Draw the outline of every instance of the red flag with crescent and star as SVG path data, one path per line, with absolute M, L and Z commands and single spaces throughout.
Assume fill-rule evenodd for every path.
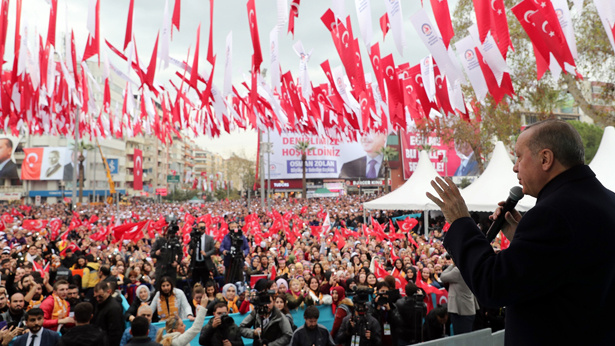
M 135 149 L 133 158 L 134 162 L 134 179 L 133 188 L 136 190 L 142 190 L 143 188 L 143 178 L 142 180 L 143 172 L 142 164 L 143 162 L 143 158 L 142 151 L 139 149 Z
M 25 158 L 22 165 L 21 180 L 39 180 L 41 175 L 41 170 L 44 148 L 24 148 Z

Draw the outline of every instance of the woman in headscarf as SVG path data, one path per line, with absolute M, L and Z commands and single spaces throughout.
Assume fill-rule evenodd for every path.
M 142 305 L 149 305 L 151 300 L 151 294 L 149 288 L 145 285 L 139 285 L 136 290 L 136 294 L 135 298 L 130 306 L 124 315 L 125 321 L 131 322 L 136 317 L 138 309 Z
M 286 296 L 286 294 L 288 291 L 288 285 L 287 281 L 283 278 L 281 278 L 276 281 L 277 287 L 278 288 L 276 293 L 280 296 Z
M 234 313 L 239 313 L 239 308 L 237 305 L 238 298 L 237 293 L 237 288 L 234 284 L 230 284 L 230 283 L 223 286 L 222 292 L 223 302 L 226 302 L 228 307 L 228 314 Z
M 345 296 L 345 291 L 342 286 L 337 286 L 331 289 L 332 305 L 332 311 L 334 315 L 334 320 L 333 325 L 331 329 L 331 336 L 334 338 L 338 331 L 341 326 L 343 319 L 347 316 L 351 314 L 354 306 L 351 300 Z

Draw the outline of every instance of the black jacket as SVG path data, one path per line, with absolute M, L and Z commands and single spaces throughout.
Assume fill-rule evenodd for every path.
M 381 343 L 381 330 L 379 322 L 373 317 L 368 314 L 365 315 L 365 323 L 357 323 L 353 329 L 350 323 L 352 317 L 356 317 L 353 315 L 346 316 L 343 320 L 340 328 L 335 338 L 336 344 L 340 344 L 350 346 L 353 335 L 359 335 L 360 339 L 359 346 L 379 346 Z M 370 339 L 365 338 L 366 330 L 370 330 Z
M 129 341 L 125 346 L 161 346 L 161 344 L 154 341 L 150 339 L 150 337 L 147 336 L 143 337 L 134 337 L 131 339 Z
M 109 296 L 106 300 L 96 306 L 96 310 L 91 324 L 98 326 L 103 332 L 107 334 L 108 340 L 110 345 L 119 345 L 125 326 L 121 305 L 117 301 L 113 296 Z
M 90 346 L 108 346 L 109 344 L 106 337 L 106 334 L 101 331 L 98 327 L 89 324 L 85 325 L 76 326 L 67 330 L 62 336 L 59 343 L 59 346 L 81 346 L 85 345 Z
M 452 256 L 466 283 L 482 305 L 491 307 L 506 306 L 506 324 L 505 343 L 512 345 L 574 344 L 581 345 L 615 344 L 615 272 L 612 247 L 615 242 L 615 194 L 602 185 L 588 166 L 580 165 L 569 169 L 549 181 L 538 194 L 536 205 L 521 218 L 509 248 L 496 254 L 471 217 L 461 218 L 453 222 L 444 239 L 444 245 Z M 546 267 L 547 262 L 558 264 Z
M 269 318 L 269 322 L 265 328 L 262 328 L 262 333 L 260 339 L 268 346 L 287 346 L 291 340 L 293 333 L 288 319 L 278 309 L 274 307 Z M 253 311 L 247 315 L 239 326 L 242 336 L 246 338 L 254 338 L 254 329 L 261 327 L 263 322 L 262 318 Z
M 294 333 L 289 346 L 335 346 L 335 343 L 332 338 L 327 329 L 323 325 L 318 324 L 317 328 L 311 329 L 306 328 L 305 325 L 298 328 Z
M 216 328 L 213 328 L 213 318 L 211 318 L 207 324 L 203 328 L 200 335 L 199 340 L 199 345 L 216 346 L 221 346 L 224 339 L 225 340 L 229 340 L 233 346 L 242 346 L 244 345 L 239 328 L 235 323 L 223 329 L 221 325 Z
M 397 337 L 408 344 L 413 343 L 420 342 L 422 320 L 426 313 L 426 306 L 421 302 L 417 305 L 415 299 L 412 297 L 405 297 L 400 299 L 399 299 L 395 305 L 400 318 L 401 324 L 397 331 Z M 418 309 L 420 305 L 422 308 Z

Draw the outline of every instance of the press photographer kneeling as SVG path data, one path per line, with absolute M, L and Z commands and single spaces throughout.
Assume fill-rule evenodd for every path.
M 354 312 L 343 319 L 340 329 L 335 338 L 335 343 L 350 346 L 373 346 L 380 345 L 381 339 L 381 330 L 379 322 L 369 313 L 368 308 L 369 296 L 373 289 L 360 289 L 355 292 L 353 300 L 354 306 Z
M 398 329 L 399 331 L 397 336 L 399 345 L 406 345 L 420 342 L 423 340 L 422 333 L 422 323 L 423 319 L 426 315 L 426 306 L 424 302 L 424 296 L 422 291 L 414 283 L 410 282 L 405 287 L 406 297 L 399 299 L 396 304 L 398 314 L 399 314 L 401 323 Z
M 274 307 L 274 298 L 273 300 L 274 291 L 260 291 L 251 302 L 255 309 L 243 320 L 239 327 L 243 337 L 254 339 L 253 346 L 285 346 L 290 343 L 293 333 L 289 321 L 278 309 Z M 255 286 L 259 287 L 259 281 Z
M 381 330 L 381 337 L 382 345 L 398 345 L 398 336 L 400 328 L 402 324 L 401 318 L 395 304 L 399 295 L 398 291 L 392 290 L 388 284 L 383 280 L 376 285 L 376 295 L 372 304 L 372 315 L 379 323 Z
M 228 315 L 228 308 L 226 303 L 221 302 L 216 304 L 213 308 L 214 311 L 213 316 L 203 328 L 200 335 L 199 340 L 199 345 L 216 346 L 244 346 L 239 328 L 235 323 L 233 318 Z

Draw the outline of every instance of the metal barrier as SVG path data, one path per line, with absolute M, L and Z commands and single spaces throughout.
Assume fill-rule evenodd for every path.
M 487 328 L 476 331 L 459 335 L 439 339 L 421 343 L 415 345 L 428 346 L 472 346 L 476 345 L 485 346 L 504 346 L 504 329 L 492 334 L 491 329 Z
M 324 326 L 329 330 L 333 327 L 334 316 L 330 305 L 326 305 L 324 306 L 319 306 L 320 315 L 318 323 Z M 304 325 L 305 321 L 303 315 L 305 309 L 297 309 L 290 312 L 297 327 Z M 241 314 L 237 313 L 228 315 L 233 318 L 238 327 L 247 315 L 248 314 Z M 244 344 L 246 346 L 252 346 L 254 340 L 243 338 Z M 158 322 L 152 324 L 158 328 L 165 328 L 165 322 Z M 199 344 L 198 340 L 199 336 L 191 341 L 190 346 L 198 346 Z M 182 320 L 186 326 L 186 330 L 192 326 L 193 322 L 186 320 Z M 213 316 L 207 316 L 203 325 L 206 325 Z

